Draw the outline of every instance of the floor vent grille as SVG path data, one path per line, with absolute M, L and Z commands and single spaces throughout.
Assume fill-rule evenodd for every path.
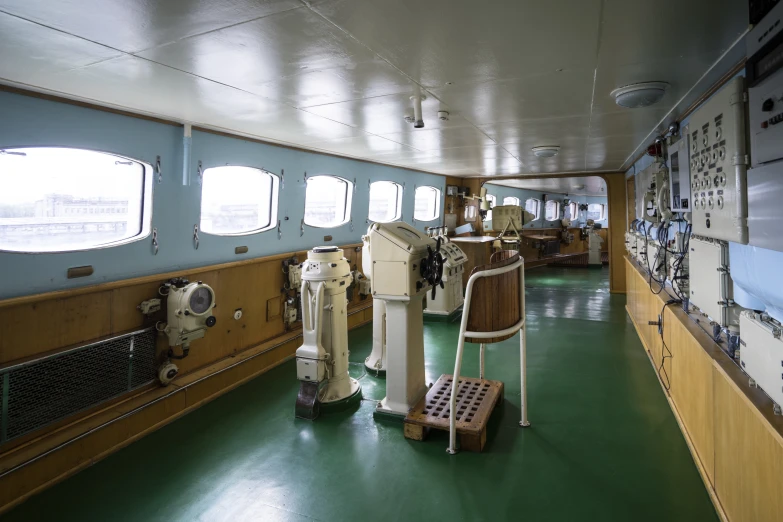
M 0 428 L 0 442 L 11 440 L 150 383 L 156 377 L 156 333 L 154 327 L 78 347 L 0 370 L 0 382 L 2 386 L 2 424 Z

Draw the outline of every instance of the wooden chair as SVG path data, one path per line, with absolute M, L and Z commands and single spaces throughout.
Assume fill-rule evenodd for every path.
M 490 264 L 474 268 L 469 278 L 466 291 L 451 390 L 449 425 L 449 446 L 447 451 L 451 454 L 457 453 L 456 444 L 457 395 L 459 386 L 459 379 L 465 342 L 480 344 L 480 379 L 484 380 L 484 360 L 486 343 L 496 343 L 510 338 L 520 331 L 521 413 L 520 427 L 530 426 L 527 417 L 526 376 L 526 345 L 524 260 L 517 252 L 508 250 L 498 252 L 492 255 Z

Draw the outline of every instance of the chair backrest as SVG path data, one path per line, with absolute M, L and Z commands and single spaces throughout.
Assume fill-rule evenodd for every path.
M 518 252 L 514 250 L 499 250 L 501 251 L 494 252 L 491 256 L 490 261 L 490 265 L 501 261 L 506 260 L 514 256 L 514 255 L 518 255 Z
M 474 282 L 469 310 L 462 311 L 468 314 L 466 331 L 481 332 L 487 332 L 500 331 L 511 327 L 518 323 L 524 315 L 520 302 L 520 286 L 522 282 L 519 268 L 491 276 L 477 278 Z M 475 267 L 470 275 L 480 272 L 495 269 L 515 264 L 520 258 L 518 252 L 506 250 L 497 252 L 491 256 L 491 264 Z M 511 337 L 517 333 L 515 332 L 509 335 L 488 339 L 466 338 L 466 342 L 477 343 L 496 343 Z

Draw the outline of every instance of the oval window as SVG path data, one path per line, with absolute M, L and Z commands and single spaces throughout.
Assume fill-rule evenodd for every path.
M 16 252 L 64 252 L 109 247 L 136 241 L 150 234 L 153 169 L 150 165 L 118 155 L 81 149 L 37 148 L 0 149 L 0 250 Z
M 368 220 L 382 223 L 396 221 L 401 217 L 402 199 L 403 187 L 396 183 L 388 181 L 379 181 L 370 183 Z
M 430 221 L 439 218 L 440 190 L 431 186 L 422 186 L 415 189 L 415 194 L 414 219 L 418 221 Z
M 304 223 L 310 226 L 324 228 L 333 228 L 346 223 L 350 220 L 351 198 L 353 183 L 338 177 L 322 175 L 307 178 L 306 185 Z
M 200 229 L 205 233 L 217 235 L 242 235 L 260 232 L 276 226 L 277 216 L 278 178 L 268 172 L 255 168 L 240 166 L 223 166 L 205 169 L 203 173 L 202 186 Z

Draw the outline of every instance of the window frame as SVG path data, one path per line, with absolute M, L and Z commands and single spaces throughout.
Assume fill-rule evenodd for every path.
M 368 222 L 389 223 L 399 221 L 402 217 L 402 207 L 404 188 L 402 184 L 389 180 L 378 180 L 369 183 L 368 196 Z M 375 221 L 370 216 L 370 212 L 372 204 L 371 194 L 372 192 L 372 186 L 379 183 L 382 183 L 394 185 L 397 191 L 396 209 L 394 217 L 387 221 Z
M 560 202 L 556 200 L 547 200 L 545 206 L 544 217 L 546 221 L 552 222 L 556 221 L 560 219 Z M 550 205 L 551 202 L 554 206 L 555 217 L 552 219 L 549 218 L 549 209 L 545 208 Z
M 590 211 L 590 206 L 595 205 L 596 205 L 600 206 L 600 210 L 599 219 L 590 218 L 588 219 L 592 219 L 595 221 L 602 221 L 606 219 L 606 204 L 602 203 L 588 203 L 588 209 L 585 216 L 587 220 L 587 213 L 591 212 Z
M 577 202 L 573 201 L 569 202 L 569 207 L 571 211 L 571 220 L 575 220 L 578 219 L 579 213 L 579 206 Z
M 529 212 L 527 209 L 527 205 L 528 201 L 534 201 L 536 206 L 535 207 L 536 212 L 534 214 L 534 218 L 530 221 L 536 221 L 540 219 L 541 217 L 541 200 L 532 197 L 525 200 L 525 205 L 524 207 L 525 211 Z
M 349 223 L 352 218 L 351 214 L 352 210 L 352 199 L 355 186 L 354 182 L 342 177 L 329 174 L 317 174 L 319 175 L 308 176 L 305 180 L 305 194 L 304 203 L 303 224 L 312 228 L 325 229 L 331 229 L 340 227 Z M 344 211 L 344 221 L 333 225 L 319 225 L 306 222 L 307 208 L 307 184 L 312 180 L 317 178 L 329 178 L 338 180 L 346 184 L 346 193 Z
M 9 250 L 0 246 L 0 253 L 36 255 L 68 254 L 80 252 L 88 252 L 118 247 L 145 240 L 152 235 L 154 186 L 154 168 L 150 163 L 114 152 L 78 147 L 36 145 L 26 146 L 15 145 L 6 147 L 0 146 L 0 154 L 7 153 L 4 151 L 16 151 L 28 149 L 56 149 L 70 151 L 80 151 L 116 157 L 117 161 L 129 161 L 142 166 L 142 181 L 140 219 L 141 226 L 138 234 L 126 238 L 87 247 L 81 247 L 63 250 Z M 85 212 L 71 213 L 75 215 L 90 214 L 84 208 Z
M 485 218 L 484 216 L 483 222 L 487 222 L 492 220 L 492 210 L 497 204 L 497 198 L 495 195 L 487 193 L 485 197 L 486 197 L 488 203 L 490 208 L 486 213 Z
M 434 221 L 440 218 L 441 212 L 441 190 L 436 187 L 428 185 L 423 185 L 421 186 L 417 186 L 414 191 L 414 204 L 413 219 L 414 221 L 429 222 Z M 435 194 L 435 214 L 433 218 L 427 219 L 423 219 L 416 216 L 416 211 L 415 207 L 416 195 L 422 189 L 432 190 Z
M 512 196 L 507 196 L 503 198 L 503 206 L 511 205 L 512 206 L 521 206 L 521 202 L 520 198 Z M 511 200 L 514 202 L 509 202 L 509 200 Z
M 211 167 L 203 168 L 202 173 L 202 178 L 199 211 L 199 232 L 212 236 L 221 237 L 230 237 L 247 236 L 265 232 L 277 227 L 279 203 L 279 194 L 280 178 L 275 174 L 261 168 L 244 165 L 237 165 L 227 164 L 225 165 L 216 165 Z M 253 169 L 271 177 L 272 183 L 270 194 L 270 202 L 269 225 L 248 231 L 231 233 L 217 233 L 205 231 L 202 224 L 203 214 L 203 191 L 204 187 L 203 178 L 209 170 L 224 168 L 227 167 L 239 167 Z

